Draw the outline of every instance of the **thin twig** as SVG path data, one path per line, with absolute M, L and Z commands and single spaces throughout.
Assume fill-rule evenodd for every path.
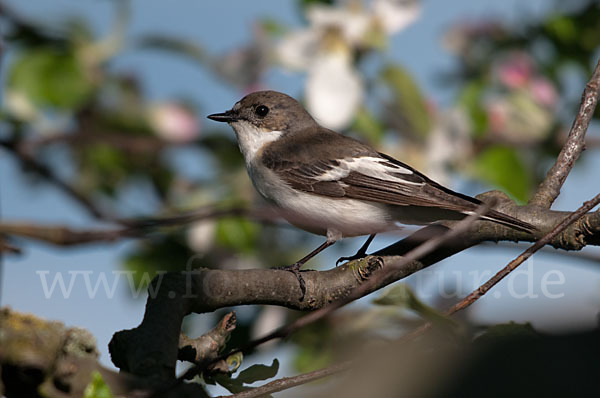
M 549 246 L 545 246 L 544 248 L 540 249 L 539 253 L 548 254 L 554 256 L 563 256 L 572 259 L 576 258 L 576 259 L 593 263 L 595 265 L 600 265 L 600 254 L 596 254 L 592 252 L 581 251 L 577 252 L 570 251 L 558 250 Z M 518 243 L 498 242 L 494 243 L 488 242 L 483 242 L 481 246 L 490 248 L 491 246 L 513 251 L 521 251 L 530 246 L 530 243 Z
M 595 68 L 592 76 L 590 80 L 586 85 L 578 113 L 570 130 L 568 138 L 551 169 L 548 172 L 544 180 L 539 186 L 529 203 L 535 205 L 549 209 L 560 193 L 561 188 L 571 170 L 581 153 L 585 148 L 585 135 L 595 110 L 600 89 L 600 60 Z
M 59 246 L 70 246 L 91 243 L 101 243 L 114 242 L 121 238 L 132 237 L 136 234 L 133 229 L 127 228 L 116 229 L 78 230 L 69 227 L 57 225 L 40 225 L 23 222 L 0 222 L 0 234 L 13 235 L 37 240 Z
M 98 229 L 76 229 L 62 225 L 39 225 L 26 222 L 0 222 L 0 234 L 14 235 L 36 240 L 60 246 L 72 246 L 93 243 L 106 243 L 115 242 L 122 238 L 138 238 L 149 234 L 160 228 L 191 223 L 203 220 L 231 217 L 243 217 L 265 223 L 273 223 L 280 217 L 273 208 L 250 209 L 242 206 L 235 206 L 227 208 L 220 208 L 214 205 L 208 205 L 198 210 L 171 216 L 141 219 L 129 218 L 117 219 L 113 220 L 124 226 L 120 228 Z
M 334 365 L 314 371 L 290 377 L 286 377 L 272 381 L 262 386 L 258 387 L 232 395 L 216 397 L 217 398 L 256 398 L 288 389 L 320 379 L 349 369 L 352 363 L 349 361 Z
M 33 154 L 37 152 L 40 148 L 57 143 L 63 143 L 74 146 L 79 146 L 101 142 L 110 144 L 112 148 L 117 148 L 129 153 L 142 153 L 155 152 L 168 147 L 173 147 L 185 145 L 187 143 L 167 141 L 155 136 L 135 136 L 113 131 L 104 131 L 95 133 L 75 131 L 68 133 L 58 132 L 48 135 L 30 139 L 22 143 L 21 146 L 25 152 Z
M 495 275 L 477 289 L 451 308 L 447 314 L 452 314 L 469 306 L 489 291 L 494 286 L 526 260 L 557 236 L 569 226 L 581 218 L 600 203 L 600 193 L 593 198 L 585 203 L 577 210 L 567 217 L 552 230 L 523 252 L 513 260 Z
M 21 150 L 19 146 L 15 143 L 6 141 L 0 141 L 0 146 L 5 148 L 15 155 L 24 166 L 32 170 L 60 189 L 76 201 L 94 217 L 103 220 L 114 221 L 116 217 L 101 209 L 89 198 L 54 174 L 52 170 L 43 164 L 39 162 L 30 154 L 25 151 Z

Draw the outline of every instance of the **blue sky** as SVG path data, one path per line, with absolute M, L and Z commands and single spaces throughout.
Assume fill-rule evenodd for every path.
M 143 316 L 144 298 L 133 300 L 129 297 L 125 279 L 121 280 L 112 298 L 101 289 L 94 298 L 90 298 L 85 283 L 86 274 L 93 286 L 102 271 L 116 278 L 120 269 L 120 258 L 129 246 L 128 242 L 111 245 L 97 245 L 65 250 L 30 242 L 22 242 L 24 255 L 6 257 L 3 263 L 0 302 L 15 309 L 88 329 L 96 336 L 104 365 L 111 366 L 106 347 L 114 331 L 137 326 Z M 133 39 L 145 33 L 177 35 L 200 43 L 216 54 L 243 45 L 248 39 L 252 22 L 261 17 L 270 17 L 289 27 L 301 25 L 295 1 L 266 0 L 258 1 L 212 1 L 180 0 L 174 3 L 155 0 L 132 1 L 133 11 L 128 37 Z M 451 89 L 440 87 L 437 76 L 452 65 L 453 59 L 441 46 L 441 35 L 452 23 L 465 18 L 476 19 L 482 16 L 497 16 L 515 22 L 525 15 L 542 15 L 552 2 L 541 0 L 529 1 L 425 0 L 421 18 L 404 32 L 394 38 L 388 55 L 407 67 L 430 98 L 438 104 L 448 104 L 453 94 Z M 504 299 L 511 289 L 525 293 L 531 280 L 525 273 L 498 287 L 496 296 L 484 299 L 474 307 L 474 313 L 482 323 L 508 320 L 531 321 L 543 328 L 555 323 L 554 314 L 565 314 L 560 326 L 595 325 L 599 302 L 600 275 L 588 264 L 570 265 L 573 261 L 565 257 L 540 254 L 534 258 L 532 276 L 535 292 L 539 293 L 540 282 L 548 270 L 558 270 L 565 275 L 565 283 L 556 289 L 566 295 L 560 300 L 526 299 Z M 135 51 L 121 56 L 111 67 L 135 73 L 144 83 L 148 97 L 160 100 L 183 96 L 197 100 L 205 114 L 229 109 L 241 94 L 222 85 L 213 76 L 189 62 L 160 53 Z M 15 161 L 3 152 L 0 156 L 0 214 L 6 219 L 90 226 L 93 222 L 72 201 L 54 188 L 43 184 L 33 185 L 22 176 Z M 110 28 L 113 10 L 111 1 L 87 0 L 30 0 L 26 2 L 13 0 L 7 2 L 23 14 L 50 24 L 59 24 L 65 15 L 81 15 L 102 35 Z M 424 279 L 410 278 L 425 297 L 437 282 L 436 272 L 447 275 L 458 268 L 465 274 L 497 270 L 519 253 L 515 250 L 496 250 L 481 246 L 433 267 Z M 597 172 L 600 167 L 598 152 L 589 151 L 569 179 L 555 208 L 574 209 L 598 192 Z M 303 83 L 302 76 L 275 70 L 267 75 L 266 86 L 294 95 L 299 94 Z M 44 294 L 43 277 L 50 281 L 60 272 L 68 283 L 70 277 L 76 278 L 69 298 L 64 298 L 57 291 L 47 299 Z M 454 187 L 473 195 L 487 188 L 463 182 Z M 329 260 L 336 259 L 340 252 L 332 250 L 325 254 Z M 377 241 L 375 246 L 383 246 L 392 240 L 383 238 Z M 199 332 L 209 327 L 200 320 L 196 326 Z M 150 207 L 142 200 L 131 204 Z M 465 283 L 464 290 L 475 287 Z

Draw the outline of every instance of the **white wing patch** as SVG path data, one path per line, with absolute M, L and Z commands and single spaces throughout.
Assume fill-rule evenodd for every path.
M 410 175 L 414 173 L 410 170 L 390 162 L 387 159 L 375 157 L 359 157 L 340 160 L 340 165 L 333 168 L 318 176 L 313 178 L 319 181 L 336 181 L 345 178 L 353 171 L 357 172 L 361 174 L 381 180 L 400 183 L 404 184 L 423 185 L 423 182 L 414 182 L 406 180 L 390 173 L 397 173 Z
M 329 170 L 322 174 L 314 177 L 315 180 L 322 181 L 335 181 L 339 180 L 348 176 L 351 171 L 348 166 L 348 162 L 342 159 L 339 166 L 335 166 Z

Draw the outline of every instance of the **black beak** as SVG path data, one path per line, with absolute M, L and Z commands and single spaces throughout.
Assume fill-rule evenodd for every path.
M 232 110 L 228 110 L 227 112 L 221 113 L 212 114 L 207 116 L 209 119 L 219 122 L 227 122 L 225 123 L 233 122 L 237 120 L 238 120 L 233 111 Z

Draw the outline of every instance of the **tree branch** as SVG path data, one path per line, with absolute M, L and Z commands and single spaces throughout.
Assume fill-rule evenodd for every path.
M 383 260 L 376 256 L 366 257 L 373 260 L 373 273 L 361 284 L 352 289 L 348 294 L 300 318 L 288 325 L 250 343 L 245 347 L 235 351 L 246 351 L 275 338 L 284 338 L 300 329 L 325 317 L 341 307 L 397 280 L 389 277 L 396 271 L 402 270 L 405 266 L 422 258 L 450 241 L 462 238 L 476 220 L 490 208 L 484 204 L 478 208 L 474 214 L 458 222 L 452 229 L 448 229 L 439 235 L 420 241 L 422 242 L 402 256 L 393 256 L 384 269 L 376 266 L 380 264 L 383 265 Z
M 137 218 L 120 219 L 114 220 L 125 227 L 105 229 L 76 229 L 63 225 L 39 225 L 26 222 L 0 222 L 0 233 L 28 238 L 59 246 L 73 246 L 94 243 L 114 243 L 123 238 L 142 238 L 159 228 L 177 225 L 183 225 L 202 220 L 230 217 L 244 217 L 265 223 L 273 223 L 279 217 L 273 208 L 265 208 L 249 209 L 242 206 L 223 208 L 217 205 L 209 205 L 195 211 L 171 216 L 141 219 Z
M 585 203 L 577 210 L 567 217 L 552 230 L 513 260 L 495 275 L 477 289 L 451 308 L 448 312 L 449 315 L 468 307 L 485 294 L 494 286 L 526 260 L 543 247 L 550 242 L 572 224 L 583 217 L 586 213 L 590 211 L 600 203 L 600 193 L 593 198 Z
M 485 221 L 475 221 L 469 233 L 457 236 L 436 246 L 434 251 L 417 260 L 407 262 L 404 256 L 424 242 L 445 234 L 451 225 L 455 229 L 457 223 L 450 223 L 446 226 L 431 225 L 402 240 L 363 259 L 354 261 L 327 271 L 302 271 L 307 290 L 304 300 L 300 301 L 301 293 L 296 277 L 291 272 L 264 269 L 232 270 L 199 269 L 159 275 L 152 282 L 144 319 L 137 329 L 126 331 L 127 338 L 118 337 L 122 332 L 116 333 L 113 339 L 121 341 L 118 347 L 111 344 L 111 352 L 117 350 L 122 353 L 123 362 L 114 362 L 118 367 L 138 375 L 156 375 L 167 379 L 173 377 L 181 322 L 187 314 L 211 312 L 220 308 L 238 305 L 263 304 L 278 305 L 301 310 L 317 310 L 341 299 L 349 297 L 356 288 L 367 294 L 485 240 L 521 240 L 535 241 L 535 236 Z M 587 214 L 548 241 L 552 245 L 569 249 L 579 249 L 590 242 L 598 242 L 600 235 L 600 212 Z M 502 211 L 528 221 L 539 218 L 540 214 L 544 215 L 543 222 L 538 222 L 540 235 L 547 233 L 569 213 L 553 211 L 536 207 L 518 207 L 497 193 L 493 192 L 483 196 L 484 201 L 494 197 L 499 198 Z M 365 283 L 378 268 L 390 269 L 372 283 Z M 272 338 L 285 335 L 279 330 Z M 147 347 L 152 347 L 152 352 L 147 352 Z
M 585 147 L 585 136 L 596 107 L 600 90 L 600 60 L 596 66 L 590 81 L 586 84 L 578 113 L 570 130 L 568 138 L 552 167 L 530 201 L 529 204 L 549 209 L 560 193 L 560 190 L 576 161 Z
M 193 363 L 198 366 L 206 367 L 209 363 L 213 363 L 217 358 L 220 351 L 224 348 L 226 343 L 236 326 L 236 317 L 235 312 L 228 312 L 213 329 L 197 338 L 190 338 L 182 333 L 180 334 L 178 359 Z
M 52 170 L 43 164 L 39 162 L 30 154 L 22 149 L 17 143 L 9 141 L 1 140 L 0 146 L 6 149 L 17 157 L 23 166 L 33 171 L 44 178 L 48 182 L 54 185 L 76 201 L 94 217 L 100 219 L 109 221 L 113 221 L 117 218 L 112 214 L 108 213 L 95 204 L 92 200 L 64 181 L 54 174 Z
M 206 306 L 223 299 L 230 300 L 229 305 L 250 304 L 275 304 L 304 309 L 327 308 L 309 314 L 292 324 L 253 342 L 241 350 L 252 348 L 271 339 L 287 336 L 295 330 L 324 316 L 342 305 L 418 270 L 405 265 L 418 265 L 417 259 L 446 244 L 462 235 L 488 206 L 482 206 L 478 213 L 459 222 L 452 230 L 439 226 L 430 226 L 414 234 L 412 240 L 405 239 L 407 253 L 405 257 L 393 256 L 388 257 L 387 269 L 377 277 L 369 280 L 372 273 L 387 264 L 382 257 L 371 256 L 325 272 L 303 271 L 307 291 L 303 299 L 295 275 L 286 271 L 276 270 L 249 270 L 235 271 L 209 270 L 186 271 L 181 274 L 167 273 L 165 279 L 155 278 L 148 290 L 152 292 L 149 298 L 144 319 L 138 328 L 116 333 L 111 342 L 110 351 L 120 354 L 118 358 L 113 355 L 114 365 L 138 375 L 148 376 L 153 375 L 168 379 L 173 377 L 175 363 L 171 346 L 174 334 L 178 334 L 183 317 L 191 312 L 204 312 L 215 310 Z M 163 352 L 154 351 L 154 357 L 150 357 L 138 347 L 151 345 L 156 350 L 162 344 Z M 163 325 L 160 336 L 153 333 L 157 321 Z M 166 307 L 179 309 L 168 313 L 170 320 L 164 320 Z M 187 378 L 190 372 L 196 372 L 198 367 L 187 372 L 181 379 Z M 431 239 L 431 230 L 440 235 Z M 231 352 L 219 358 L 225 359 Z
M 558 236 L 570 226 L 582 218 L 588 212 L 600 203 L 600 193 L 593 198 L 585 203 L 578 209 L 565 218 L 549 232 L 528 248 L 487 281 L 449 309 L 445 314 L 449 316 L 468 307 L 488 292 L 494 286 L 535 253 Z M 432 322 L 428 322 L 406 335 L 402 337 L 402 340 L 409 340 L 421 334 L 433 326 Z M 599 211 L 594 214 L 600 214 Z

